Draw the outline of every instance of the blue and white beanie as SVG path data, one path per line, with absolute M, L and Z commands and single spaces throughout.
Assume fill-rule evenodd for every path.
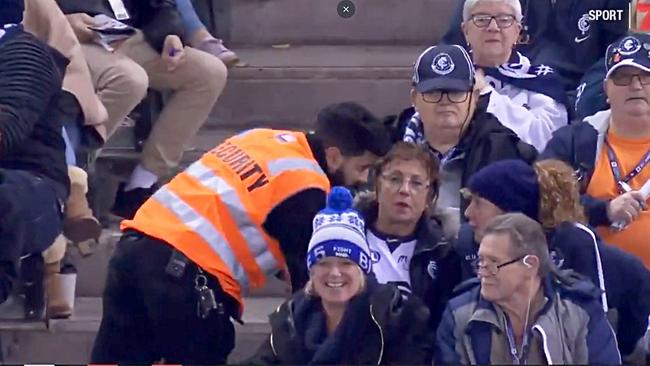
M 365 222 L 352 207 L 353 198 L 350 192 L 346 188 L 338 186 L 332 189 L 327 199 L 327 207 L 319 212 L 313 220 L 313 233 L 308 247 L 307 264 L 308 270 L 321 259 L 327 257 L 336 257 L 349 259 L 359 265 L 363 272 L 367 274 L 371 273 L 371 262 L 365 234 Z

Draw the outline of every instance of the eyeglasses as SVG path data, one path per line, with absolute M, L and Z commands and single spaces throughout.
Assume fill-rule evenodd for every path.
M 448 91 L 436 90 L 426 93 L 422 93 L 423 100 L 427 103 L 439 103 L 442 99 L 443 95 L 447 95 L 447 99 L 452 103 L 461 103 L 466 101 L 470 92 L 460 91 Z
M 650 85 L 650 73 L 630 74 L 620 74 L 614 73 L 611 78 L 613 83 L 618 86 L 628 86 L 632 84 L 634 78 L 637 77 L 641 85 Z
M 471 19 L 474 25 L 479 28 L 488 28 L 493 19 L 494 19 L 499 29 L 507 28 L 513 25 L 516 19 L 514 15 L 502 14 L 494 16 L 483 14 L 476 14 L 471 16 Z
M 476 273 L 478 274 L 479 270 L 483 268 L 491 275 L 496 275 L 500 269 L 504 267 L 512 264 L 521 260 L 526 256 L 521 256 L 501 264 L 496 264 L 496 262 L 491 260 L 487 260 L 484 258 L 480 258 L 480 257 L 473 261 L 472 265 Z
M 399 175 L 381 175 L 388 185 L 388 187 L 394 191 L 398 191 L 403 185 L 405 181 L 407 181 L 407 185 L 410 191 L 417 193 L 421 193 L 425 191 L 430 185 L 430 183 L 421 181 L 422 180 L 412 178 L 410 179 L 406 179 Z

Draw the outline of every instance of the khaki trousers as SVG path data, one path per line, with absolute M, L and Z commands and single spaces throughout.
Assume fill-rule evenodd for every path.
M 215 103 L 225 87 L 227 75 L 227 70 L 224 64 L 214 56 L 189 47 L 185 47 L 185 61 L 171 73 L 167 70 L 159 54 L 144 40 L 142 33 L 139 32 L 119 46 L 112 54 L 97 44 L 83 44 L 82 49 L 89 67 L 98 96 L 106 108 L 109 116 L 106 126 L 109 137 L 114 133 L 120 123 L 134 107 L 138 105 L 145 96 L 148 87 L 159 91 L 170 90 L 173 94 L 167 101 L 143 149 L 141 163 L 146 169 L 159 176 L 166 174 L 180 163 L 184 150 L 206 120 Z

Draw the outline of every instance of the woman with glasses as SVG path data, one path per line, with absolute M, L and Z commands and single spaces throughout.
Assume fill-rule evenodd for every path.
M 524 142 L 510 129 L 504 126 L 496 116 L 486 111 L 488 98 L 481 98 L 474 66 L 468 53 L 459 45 L 438 45 L 427 48 L 417 59 L 415 64 L 411 97 L 414 108 L 403 112 L 399 119 L 401 125 L 406 125 L 403 135 L 404 141 L 424 144 L 440 159 L 440 189 L 437 202 L 434 208 L 438 215 L 449 218 L 449 236 L 455 236 L 460 225 L 461 217 L 467 203 L 459 193 L 460 188 L 465 187 L 468 179 L 473 173 L 492 162 L 504 159 L 520 159 L 530 162 L 536 158 L 536 151 L 534 147 Z M 411 119 L 413 113 L 418 114 Z
M 461 276 L 460 260 L 453 250 L 452 246 L 443 234 L 440 220 L 431 217 L 430 208 L 435 201 L 438 193 L 439 165 L 438 159 L 428 152 L 426 148 L 419 145 L 399 141 L 375 166 L 375 192 L 362 192 L 358 197 L 357 207 L 366 223 L 366 232 L 372 263 L 372 271 L 379 282 L 393 284 L 406 296 L 416 296 L 423 300 L 430 310 L 430 330 L 436 330 L 441 315 L 454 287 L 460 282 Z
M 476 364 L 480 365 L 495 364 L 535 365 L 570 364 L 621 364 L 621 359 L 617 347 L 616 337 L 598 301 L 599 290 L 587 280 L 570 272 L 557 272 L 552 263 L 543 229 L 538 222 L 521 213 L 511 213 L 494 217 L 484 228 L 477 260 L 478 278 L 457 290 L 458 295 L 449 302 L 437 332 L 434 355 L 434 364 Z
M 632 354 L 636 345 L 645 333 L 650 313 L 650 273 L 638 258 L 603 242 L 597 234 L 587 226 L 584 210 L 580 202 L 579 185 L 574 172 L 569 166 L 559 160 L 545 160 L 535 163 L 532 167 L 517 160 L 505 160 L 493 164 L 481 170 L 471 177 L 465 194 L 469 195 L 471 202 L 465 213 L 469 222 L 462 227 L 458 239 L 454 245 L 458 255 L 464 259 L 463 270 L 465 279 L 479 274 L 476 269 L 481 268 L 479 243 L 485 235 L 485 228 L 494 217 L 503 213 L 520 212 L 540 223 L 544 230 L 547 239 L 550 258 L 559 269 L 571 269 L 587 277 L 604 292 L 600 296 L 601 309 L 612 314 L 613 325 L 617 332 L 618 344 L 622 355 Z M 488 266 L 488 272 L 495 273 L 515 262 L 517 257 L 513 257 L 514 261 L 500 261 L 493 266 Z

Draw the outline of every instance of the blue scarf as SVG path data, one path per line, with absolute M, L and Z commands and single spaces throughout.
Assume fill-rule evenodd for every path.
M 546 95 L 560 103 L 568 106 L 563 84 L 559 79 L 554 71 L 550 66 L 542 65 L 531 65 L 529 59 L 525 56 L 518 52 L 513 52 L 508 62 L 498 67 L 488 68 L 482 68 L 487 76 L 491 76 L 505 84 L 510 84 L 522 89 Z M 406 126 L 403 141 L 414 143 L 426 143 L 421 120 L 417 111 L 411 118 Z
M 567 105 L 566 95 L 563 84 L 553 69 L 547 65 L 531 65 L 530 60 L 525 56 L 518 52 L 513 52 L 508 62 L 498 67 L 486 68 L 482 68 L 486 75 L 494 78 L 505 84 L 510 84 L 518 88 L 546 95 L 558 102 Z

